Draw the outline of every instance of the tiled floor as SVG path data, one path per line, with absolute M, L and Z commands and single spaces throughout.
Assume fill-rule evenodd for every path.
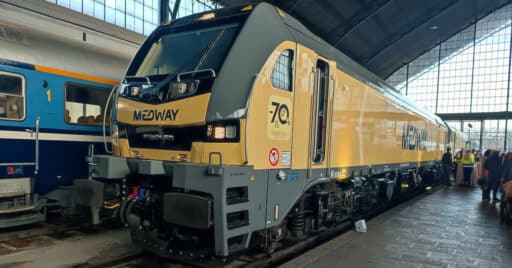
M 364 233 L 348 232 L 318 247 L 281 266 L 286 268 L 313 267 L 467 267 L 512 267 L 512 227 L 500 223 L 499 216 L 499 203 L 495 204 L 481 201 L 481 193 L 480 189 L 454 187 L 440 189 L 429 195 L 423 195 L 390 210 L 367 222 L 368 232 Z

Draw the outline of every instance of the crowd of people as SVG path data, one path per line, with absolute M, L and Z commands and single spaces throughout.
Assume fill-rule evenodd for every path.
M 464 150 L 464 148 L 452 155 L 451 149 L 448 148 L 442 159 L 443 171 L 443 184 L 450 186 L 452 184 L 451 179 L 452 173 L 456 183 L 460 177 L 461 179 L 459 184 L 468 187 L 478 184 L 482 189 L 482 199 L 486 201 L 491 201 L 496 202 L 501 201 L 498 197 L 498 193 L 509 181 L 512 186 L 512 152 L 505 153 L 501 153 L 497 150 L 488 150 L 482 155 L 479 150 Z

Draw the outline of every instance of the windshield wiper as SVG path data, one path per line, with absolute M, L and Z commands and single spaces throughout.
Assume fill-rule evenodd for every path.
M 191 59 L 193 59 L 197 57 L 197 55 L 201 55 L 200 59 L 197 65 L 195 66 L 194 71 L 197 71 L 199 67 L 206 59 L 209 54 L 218 42 L 224 33 L 226 29 L 222 29 L 213 42 L 212 42 L 206 47 L 198 53 L 194 55 Z M 153 97 L 158 97 L 158 95 L 162 87 L 167 84 L 179 75 L 180 73 L 174 74 L 176 73 L 171 73 L 164 79 L 158 83 L 150 93 L 149 95 Z M 189 63 L 186 60 L 185 63 L 177 69 L 179 70 Z
M 220 33 L 219 33 L 214 41 L 208 46 L 206 51 L 204 52 L 199 61 L 197 65 L 195 66 L 194 71 L 197 71 L 198 69 L 206 59 L 209 54 L 216 45 L 224 33 L 226 29 L 222 29 Z

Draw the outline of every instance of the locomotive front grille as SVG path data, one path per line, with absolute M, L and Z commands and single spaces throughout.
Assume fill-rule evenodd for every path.
M 188 151 L 191 150 L 192 142 L 197 141 L 203 141 L 207 129 L 203 126 L 179 127 L 144 126 L 119 126 L 120 132 L 124 134 L 119 136 L 122 138 L 127 138 L 130 147 L 135 148 L 160 149 L 184 151 Z

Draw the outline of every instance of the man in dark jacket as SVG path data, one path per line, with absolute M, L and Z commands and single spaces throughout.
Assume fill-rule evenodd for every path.
M 443 170 L 443 178 L 441 183 L 447 186 L 450 186 L 451 184 L 451 171 L 453 158 L 452 157 L 451 149 L 449 146 L 447 149 L 447 152 L 443 154 L 442 161 L 441 159 Z
M 492 151 L 491 156 L 486 160 L 484 165 L 484 169 L 488 170 L 488 189 L 487 196 L 483 199 L 490 200 L 490 191 L 493 191 L 493 201 L 500 201 L 497 197 L 497 193 L 500 183 L 500 179 L 502 176 L 502 161 L 499 155 L 499 151 Z
M 511 180 L 512 180 L 512 152 L 508 152 L 510 153 L 507 153 L 505 158 L 503 162 L 502 170 L 502 174 L 501 177 L 504 183 L 505 182 Z

